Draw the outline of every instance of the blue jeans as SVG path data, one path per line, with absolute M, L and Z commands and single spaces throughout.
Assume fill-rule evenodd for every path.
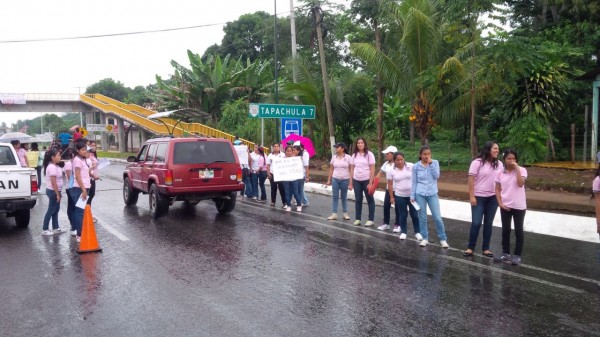
M 84 209 L 75 206 L 74 209 L 73 214 L 73 218 L 74 230 L 77 230 L 77 236 L 81 236 L 82 227 L 84 214 Z M 82 193 L 82 189 L 78 187 L 74 187 L 70 189 L 71 191 L 71 197 L 74 203 L 75 204 L 76 204 Z M 88 191 L 88 189 L 85 190 Z
M 43 220 L 43 230 L 48 230 L 49 226 L 50 219 L 52 219 L 52 229 L 59 229 L 58 220 L 58 215 L 60 208 L 60 203 L 56 201 L 57 196 L 56 192 L 52 189 L 46 189 L 46 195 L 48 196 L 49 200 L 48 208 Z
M 267 172 L 265 171 L 259 171 L 258 176 L 258 185 L 260 189 L 260 200 L 266 201 L 267 199 L 267 197 L 265 185 L 265 181 L 267 178 Z
M 246 197 L 251 198 L 253 195 L 252 184 L 251 179 L 251 175 L 249 172 L 244 179 L 244 183 L 245 187 L 244 193 L 241 193 L 246 195 Z
M 363 193 L 367 200 L 369 213 L 368 218 L 369 221 L 374 221 L 375 205 L 374 197 L 368 194 L 368 190 L 367 187 L 369 183 L 369 180 L 360 181 L 353 179 L 353 185 L 355 197 L 355 220 L 361 220 L 362 213 L 362 209 Z
M 296 200 L 297 206 L 301 206 L 301 195 L 299 187 L 299 183 L 300 179 L 299 180 L 289 181 L 284 181 L 286 199 L 285 203 L 289 206 L 291 206 L 292 195 Z
M 421 233 L 423 237 L 423 240 L 428 240 L 427 213 L 427 205 L 428 205 L 435 223 L 439 240 L 442 241 L 447 241 L 447 236 L 446 236 L 444 223 L 443 223 L 440 211 L 439 198 L 437 194 L 429 196 L 425 196 L 416 194 L 416 201 L 420 207 L 419 214 L 419 222 Z
M 390 223 L 391 203 L 389 193 L 386 189 L 385 193 L 383 207 L 384 218 L 383 223 L 389 225 Z M 398 224 L 398 217 L 396 213 L 396 224 Z
M 254 198 L 258 199 L 258 177 L 258 173 L 256 173 L 252 172 L 250 177 L 251 183 L 252 189 L 251 187 L 252 192 L 251 196 Z
M 338 208 L 338 204 L 339 204 L 338 200 L 341 199 L 342 207 L 344 213 L 347 213 L 347 196 L 349 181 L 349 179 L 340 179 L 332 178 L 332 191 L 333 197 L 332 212 L 337 214 Z
M 407 234 L 407 219 L 409 212 L 411 217 L 414 231 L 415 234 L 420 232 L 420 224 L 419 215 L 417 211 L 410 202 L 410 197 L 402 197 L 394 195 L 395 199 L 395 206 L 396 218 L 399 223 L 401 229 L 401 233 Z
M 477 206 L 471 206 L 472 216 L 472 220 L 468 245 L 468 249 L 474 250 L 477 242 L 481 225 L 483 219 L 483 237 L 482 250 L 484 251 L 489 250 L 490 241 L 491 239 L 493 222 L 498 206 L 497 200 L 495 196 L 481 197 L 476 196 Z
M 67 216 L 69 220 L 71 228 L 69 229 L 72 231 L 76 229 L 73 219 L 74 212 L 76 207 L 74 202 L 71 196 L 71 189 L 66 189 L 66 194 L 68 203 L 67 212 Z

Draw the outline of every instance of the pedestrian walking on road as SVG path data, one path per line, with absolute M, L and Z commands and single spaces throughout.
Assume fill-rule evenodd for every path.
M 87 202 L 89 190 L 91 186 L 90 179 L 90 168 L 87 163 L 87 145 L 82 140 L 75 143 L 76 156 L 73 160 L 74 185 L 71 189 L 71 196 L 75 205 L 80 198 L 85 202 Z M 81 233 L 84 213 L 84 209 L 76 206 L 74 211 L 73 218 L 77 232 L 77 242 L 80 242 L 81 238 Z
M 73 237 L 77 235 L 77 228 L 74 221 L 75 203 L 71 195 L 71 190 L 74 184 L 74 176 L 72 166 L 72 162 L 73 156 L 72 149 L 68 148 L 62 155 L 62 159 L 66 159 L 63 170 L 65 173 L 67 183 L 65 193 L 68 202 L 67 206 L 67 216 L 69 220 L 70 224 L 70 233 Z
M 596 175 L 594 180 L 593 181 L 593 189 L 592 198 L 595 199 L 596 220 L 597 224 L 597 232 L 600 237 L 600 167 L 596 170 Z
M 267 198 L 266 190 L 265 186 L 265 182 L 267 178 L 267 169 L 268 171 L 266 156 L 265 156 L 263 148 L 257 146 L 259 155 L 258 160 L 258 187 L 260 190 L 260 196 L 258 199 L 259 202 L 266 202 Z
M 58 214 L 60 210 L 60 202 L 62 197 L 63 173 L 62 169 L 58 165 L 61 160 L 60 152 L 56 150 L 51 150 L 46 153 L 43 163 L 43 168 L 46 179 L 46 194 L 49 200 L 48 208 L 44 217 L 42 235 L 51 235 L 64 233 L 64 230 L 58 225 Z M 50 219 L 52 222 L 52 232 L 49 228 Z
M 97 170 L 98 162 L 96 151 L 96 141 L 90 141 L 86 144 L 88 145 L 87 150 L 88 150 L 87 159 L 87 163 L 90 169 L 90 186 L 89 197 L 87 201 L 87 205 L 91 205 L 93 199 L 94 199 L 96 192 L 96 181 L 100 179 L 99 175 Z
M 375 203 L 373 195 L 370 195 L 368 192 L 374 180 L 375 164 L 375 158 L 372 152 L 368 150 L 368 145 L 365 138 L 359 137 L 354 144 L 354 152 L 352 156 L 352 162 L 350 170 L 351 180 L 349 184 L 349 190 L 354 189 L 355 201 L 355 217 L 354 226 L 361 226 L 363 193 L 367 200 L 368 206 L 368 221 L 366 221 L 365 226 L 368 227 L 372 226 L 374 223 Z
M 425 247 L 429 243 L 427 215 L 427 206 L 429 206 L 437 231 L 438 237 L 443 248 L 449 248 L 445 231 L 445 227 L 441 216 L 438 192 L 438 180 L 440 176 L 440 171 L 439 162 L 433 159 L 430 147 L 427 144 L 420 147 L 419 160 L 413 167 L 412 176 L 411 202 L 416 201 L 419 207 L 419 222 L 422 239 L 420 243 L 420 247 Z
M 351 155 L 346 154 L 346 144 L 341 142 L 334 145 L 336 153 L 332 158 L 330 162 L 328 179 L 326 184 L 332 186 L 333 203 L 332 206 L 332 214 L 326 219 L 331 220 L 336 220 L 337 216 L 339 200 L 341 200 L 344 220 L 349 220 L 350 218 L 348 214 L 347 201 L 347 196 L 350 177 L 350 168 L 352 161 Z
M 285 207 L 286 198 L 285 197 L 285 190 L 283 182 L 279 181 L 276 182 L 271 167 L 275 159 L 286 157 L 280 150 L 280 144 L 277 142 L 272 145 L 272 151 L 267 157 L 267 170 L 268 178 L 270 182 L 271 202 L 272 207 L 276 206 L 277 189 L 279 191 L 281 200 Z
M 42 179 L 41 174 L 42 176 L 42 169 L 44 156 L 43 158 L 42 156 L 40 161 L 40 156 L 41 154 L 39 150 L 38 144 L 34 142 L 34 143 L 31 144 L 31 149 L 26 153 L 28 163 L 30 168 L 32 168 L 36 169 L 37 176 L 38 182 L 38 186 L 42 185 L 41 184 Z
M 504 168 L 502 162 L 498 160 L 499 149 L 498 144 L 488 140 L 484 145 L 476 159 L 472 161 L 469 170 L 468 184 L 472 216 L 468 247 L 463 253 L 464 256 L 472 256 L 476 245 L 482 223 L 483 223 L 483 234 L 482 251 L 483 255 L 491 258 L 495 256 L 489 249 L 492 233 L 492 229 L 494 218 L 498 208 L 498 204 L 495 192 L 495 181 L 496 177 Z
M 284 181 L 286 195 L 285 210 L 287 211 L 291 211 L 291 207 L 292 195 L 296 199 L 297 207 L 297 211 L 300 212 L 302 208 L 302 199 L 298 183 L 300 179 L 295 180 Z M 296 151 L 292 145 L 288 145 L 285 150 L 285 154 L 286 158 L 290 158 L 298 156 L 298 151 Z M 297 158 L 300 160 L 302 158 Z
M 387 173 L 394 168 L 394 154 L 399 150 L 394 146 L 389 146 L 381 152 L 384 154 L 386 159 L 376 177 L 375 181 L 380 181 L 383 177 L 383 179 L 387 179 Z M 389 225 L 390 221 L 391 205 L 392 205 L 389 193 L 385 193 L 384 199 L 383 210 L 384 219 L 383 220 L 383 224 L 378 227 L 379 230 L 387 230 L 391 227 Z M 396 216 L 396 220 L 393 232 L 400 232 L 400 228 L 399 226 L 398 219 Z
M 527 176 L 527 170 L 518 165 L 518 156 L 517 152 L 511 149 L 506 149 L 503 154 L 504 164 L 504 169 L 496 175 L 496 197 L 500 208 L 502 227 L 502 246 L 503 252 L 500 257 L 495 258 L 495 261 L 500 262 L 511 263 L 518 266 L 521 262 L 521 258 L 524 242 L 524 218 L 526 211 L 526 202 L 525 183 Z M 516 241 L 514 252 L 512 256 L 510 254 L 510 246 L 511 224 L 514 218 L 514 225 Z
M 253 200 L 258 201 L 259 199 L 259 192 L 258 188 L 259 184 L 258 185 L 260 166 L 259 160 L 260 158 L 259 148 L 256 143 L 253 150 L 250 154 L 251 162 L 250 173 L 250 177 L 252 194 L 251 196 Z
M 396 220 L 399 224 L 400 240 L 405 240 L 407 237 L 407 219 L 409 212 L 410 214 L 416 239 L 421 241 L 419 214 L 410 201 L 410 197 L 412 186 L 412 172 L 414 165 L 405 161 L 404 153 L 399 152 L 395 152 L 393 156 L 394 165 L 393 169 L 389 170 L 386 175 L 387 183 L 387 193 L 393 205 L 395 205 Z

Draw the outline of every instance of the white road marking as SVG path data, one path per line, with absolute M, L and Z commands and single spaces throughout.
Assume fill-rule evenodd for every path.
M 98 219 L 97 218 L 97 223 L 105 229 L 106 231 L 115 236 L 122 241 L 129 241 L 129 238 L 107 223 Z

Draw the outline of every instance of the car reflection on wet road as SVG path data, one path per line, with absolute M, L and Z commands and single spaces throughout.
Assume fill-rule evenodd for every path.
M 153 219 L 149 213 L 147 196 L 140 196 L 139 207 L 124 207 L 121 195 L 123 165 L 114 164 L 105 169 L 92 209 L 97 220 L 96 230 L 103 252 L 80 255 L 76 251 L 76 241 L 67 234 L 45 237 L 41 235 L 41 221 L 48 201 L 42 196 L 33 212 L 30 228 L 18 230 L 12 220 L 0 219 L 0 282 L 4 291 L 0 292 L 0 325 L 3 336 L 125 336 L 434 336 L 438 335 L 457 336 L 577 336 L 600 335 L 600 281 L 599 245 L 527 233 L 522 266 L 499 265 L 480 255 L 467 259 L 460 254 L 470 224 L 445 219 L 451 249 L 445 250 L 435 243 L 421 249 L 413 238 L 402 242 L 392 232 L 353 226 L 348 220 L 327 221 L 331 200 L 324 196 L 311 196 L 311 205 L 300 214 L 241 199 L 231 214 L 219 215 L 210 201 L 204 201 L 192 208 L 176 202 L 165 218 Z M 494 227 L 492 251 L 500 252 L 500 231 Z M 68 226 L 64 201 L 60 216 L 61 226 Z M 377 208 L 376 220 L 381 218 L 381 208 Z

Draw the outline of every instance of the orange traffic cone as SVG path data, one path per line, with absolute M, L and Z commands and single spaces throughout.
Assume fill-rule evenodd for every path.
M 91 210 L 91 206 L 88 204 L 85 208 L 82 227 L 82 233 L 78 253 L 83 253 L 100 251 L 102 250 L 99 245 L 97 239 L 94 227 L 93 218 Z

